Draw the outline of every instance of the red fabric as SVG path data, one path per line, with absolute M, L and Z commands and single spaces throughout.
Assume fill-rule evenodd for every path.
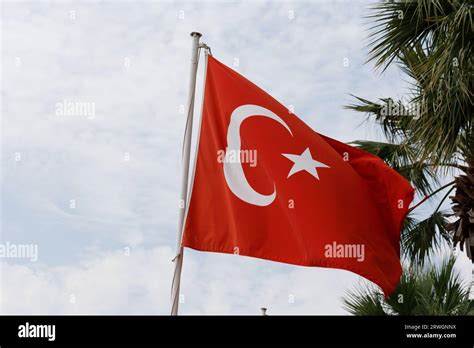
M 207 70 L 202 121 L 195 173 L 183 236 L 183 246 L 203 251 L 238 254 L 297 265 L 337 268 L 352 271 L 378 284 L 387 296 L 391 294 L 398 283 L 401 274 L 399 238 L 401 226 L 415 191 L 406 180 L 377 157 L 317 133 L 264 91 L 209 55 Z M 243 162 L 242 167 L 249 185 L 257 192 L 268 195 L 275 190 L 276 196 L 271 204 L 264 206 L 251 204 L 237 197 L 227 183 L 222 164 L 217 160 L 218 152 L 227 148 L 227 133 L 231 115 L 236 108 L 246 104 L 258 105 L 275 113 L 287 124 L 292 134 L 281 124 L 269 118 L 256 115 L 243 121 L 240 127 L 241 149 L 257 150 L 257 166 Z M 294 163 L 281 154 L 301 154 L 308 147 L 313 159 L 325 164 L 330 168 L 317 168 L 318 179 L 305 170 L 287 177 Z M 329 257 L 326 250 L 335 243 L 339 245 L 364 245 L 364 261 L 359 261 L 354 257 Z

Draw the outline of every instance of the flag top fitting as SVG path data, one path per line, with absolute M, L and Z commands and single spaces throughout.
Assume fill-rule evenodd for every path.
M 199 44 L 199 48 L 203 48 L 204 49 L 212 56 L 212 51 L 210 47 L 205 43 L 204 42 Z

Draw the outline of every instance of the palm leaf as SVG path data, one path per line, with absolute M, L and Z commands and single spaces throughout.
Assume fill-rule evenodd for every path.
M 358 101 L 344 106 L 344 108 L 365 113 L 366 115 L 366 120 L 368 120 L 370 116 L 375 116 L 375 120 L 382 128 L 384 135 L 392 142 L 396 142 L 401 137 L 406 136 L 409 129 L 410 116 L 414 116 L 415 115 L 401 114 L 394 114 L 391 112 L 392 108 L 398 106 L 400 110 L 403 103 L 400 101 L 395 101 L 391 98 L 381 98 L 377 103 L 363 98 L 352 95 Z
M 388 298 L 386 300 L 392 314 L 405 315 L 414 315 L 418 304 L 418 292 L 417 281 L 414 280 L 415 275 L 409 275 L 404 273 L 401 278 L 399 283 L 394 293 Z
M 429 157 L 436 163 L 445 162 L 458 152 L 460 145 L 459 137 L 467 132 L 472 133 L 473 122 L 474 52 L 474 22 L 472 16 L 472 5 L 467 1 L 454 0 L 448 1 L 430 0 L 404 1 L 377 3 L 368 18 L 374 23 L 371 35 L 369 59 L 375 61 L 376 67 L 384 70 L 395 61 L 414 81 L 410 103 L 418 106 L 420 112 L 417 118 L 404 118 L 404 133 L 411 144 L 418 144 L 423 158 Z M 384 131 L 390 124 L 390 120 L 384 120 Z M 395 127 L 393 134 L 399 134 Z
M 380 316 L 382 315 L 386 315 L 382 305 L 383 301 L 383 294 L 379 291 L 372 288 L 371 291 L 367 291 L 365 288 L 361 288 L 347 294 L 343 299 L 343 305 L 346 310 L 350 313 L 354 315 L 367 315 L 372 316 L 376 315 Z
M 412 222 L 408 228 L 402 229 L 401 240 L 402 250 L 405 257 L 415 264 L 422 266 L 426 260 L 426 257 L 433 251 L 439 250 L 444 243 L 451 243 L 451 237 L 446 229 L 447 221 L 443 212 L 437 211 L 422 221 L 416 222 Z
M 343 299 L 343 303 L 346 310 L 355 315 L 474 315 L 474 303 L 469 298 L 469 287 L 462 283 L 458 274 L 454 269 L 455 258 L 451 257 L 444 260 L 439 267 L 433 267 L 425 269 L 420 269 L 418 273 L 405 270 L 396 289 L 392 295 L 385 299 L 380 289 L 372 286 L 363 289 L 357 288 L 347 293 Z

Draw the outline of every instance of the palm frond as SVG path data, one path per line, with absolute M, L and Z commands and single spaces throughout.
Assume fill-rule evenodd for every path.
M 343 298 L 343 305 L 346 310 L 350 313 L 354 315 L 364 316 L 380 316 L 387 315 L 384 310 L 382 305 L 384 296 L 383 293 L 373 288 L 369 291 L 364 288 L 360 288 L 348 294 Z
M 426 269 L 421 269 L 417 272 L 405 271 L 394 293 L 385 299 L 380 289 L 372 286 L 362 289 L 358 288 L 347 293 L 343 300 L 344 306 L 351 314 L 359 315 L 474 315 L 474 303 L 469 298 L 469 287 L 461 281 L 459 275 L 454 269 L 455 259 L 451 256 L 443 261 L 439 267 L 434 266 Z
M 345 109 L 353 110 L 358 112 L 362 112 L 366 114 L 366 121 L 370 119 L 371 115 L 375 117 L 375 121 L 381 126 L 384 134 L 390 141 L 395 142 L 401 137 L 405 137 L 409 129 L 409 125 L 410 119 L 417 115 L 412 115 L 410 110 L 406 110 L 406 108 L 402 101 L 395 101 L 391 98 L 380 98 L 378 102 L 374 102 L 354 95 L 350 95 L 358 101 L 344 106 Z
M 424 275 L 424 283 L 430 285 L 431 289 L 428 286 L 419 288 L 424 300 L 420 302 L 420 313 L 427 315 L 466 315 L 470 310 L 470 301 L 466 301 L 469 296 L 469 287 L 462 283 L 458 273 L 454 270 L 455 258 L 451 256 L 447 259 L 438 267 L 432 267 L 427 274 Z M 430 296 L 429 301 L 427 297 L 428 292 Z
M 408 228 L 402 230 L 401 237 L 401 242 L 403 254 L 413 263 L 416 265 L 422 266 L 425 262 L 428 255 L 433 251 L 439 250 L 443 243 L 451 243 L 451 237 L 446 228 L 447 223 L 445 215 L 443 212 L 437 211 L 422 221 L 416 222 L 412 222 Z
M 386 301 L 391 310 L 392 314 L 403 315 L 414 315 L 418 304 L 418 283 L 416 280 L 416 275 L 411 275 L 404 273 L 400 279 L 400 281 L 395 291 Z
M 437 164 L 450 159 L 463 144 L 460 138 L 465 132 L 472 132 L 473 122 L 474 58 L 474 29 L 472 7 L 468 1 L 453 0 L 449 1 L 431 0 L 405 0 L 403 1 L 378 3 L 369 17 L 374 24 L 371 35 L 369 59 L 374 61 L 377 68 L 385 69 L 395 61 L 407 75 L 414 79 L 413 91 L 410 103 L 417 106 L 420 111 L 416 118 L 405 118 L 404 131 L 410 143 L 418 144 L 423 157 L 429 157 Z

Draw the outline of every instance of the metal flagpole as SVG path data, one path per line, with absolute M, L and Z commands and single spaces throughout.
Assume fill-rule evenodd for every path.
M 171 292 L 172 307 L 171 311 L 171 315 L 178 315 L 180 284 L 181 273 L 183 261 L 183 248 L 181 244 L 182 238 L 183 226 L 186 209 L 188 188 L 188 181 L 190 157 L 190 153 L 192 132 L 196 80 L 199 54 L 199 41 L 202 34 L 195 32 L 191 32 L 192 42 L 192 50 L 191 65 L 189 87 L 187 106 L 187 118 L 184 138 L 183 143 L 182 166 L 183 164 L 180 200 L 180 205 L 177 236 L 177 254 L 173 261 L 175 262 L 175 267 Z

